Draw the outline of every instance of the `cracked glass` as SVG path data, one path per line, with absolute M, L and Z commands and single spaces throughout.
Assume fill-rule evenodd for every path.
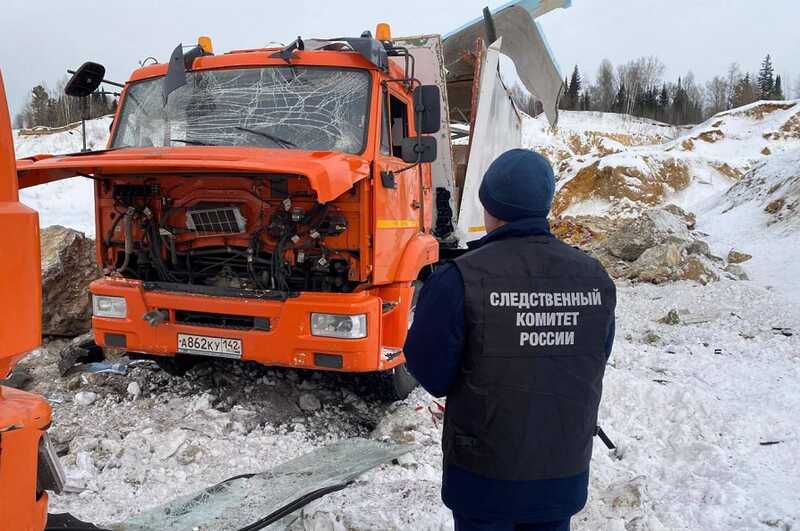
M 275 66 L 269 67 L 190 71 L 186 73 L 187 83 L 170 94 L 165 106 L 163 96 L 163 77 L 131 83 L 125 95 L 113 147 L 151 147 L 207 145 L 214 146 L 240 146 L 331 151 L 358 154 L 365 148 L 369 104 L 370 76 L 366 70 L 300 66 Z

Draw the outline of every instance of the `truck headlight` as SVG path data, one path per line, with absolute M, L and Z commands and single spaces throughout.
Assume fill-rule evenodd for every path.
M 117 318 L 125 318 L 127 315 L 127 310 L 126 299 L 123 297 L 117 297 L 98 295 L 93 295 L 92 299 L 93 315 L 98 317 Z
M 367 318 L 366 314 L 351 315 L 343 315 L 319 313 L 311 313 L 311 329 L 312 335 L 317 336 L 351 339 L 365 338 L 367 335 Z

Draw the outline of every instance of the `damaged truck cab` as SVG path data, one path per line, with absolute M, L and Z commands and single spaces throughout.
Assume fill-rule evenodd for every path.
M 22 160 L 18 165 L 28 186 L 72 175 L 90 175 L 95 181 L 97 260 L 107 275 L 91 285 L 94 330 L 97 344 L 155 356 L 165 366 L 189 355 L 225 357 L 287 367 L 354 372 L 384 372 L 391 396 L 402 397 L 414 387 L 402 354 L 414 293 L 414 284 L 424 267 L 437 261 L 439 245 L 432 233 L 431 161 L 436 157 L 435 140 L 420 135 L 439 131 L 440 94 L 437 86 L 422 86 L 413 79 L 413 58 L 387 41 L 366 38 L 297 42 L 286 48 L 245 50 L 213 56 L 208 39 L 185 53 L 179 45 L 169 64 L 155 64 L 136 69 L 122 91 L 107 151 Z M 103 67 L 89 62 L 76 73 L 69 87 L 75 95 L 93 91 L 102 78 Z

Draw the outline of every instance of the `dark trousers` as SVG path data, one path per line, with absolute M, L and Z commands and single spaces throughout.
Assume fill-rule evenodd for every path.
M 454 513 L 455 531 L 570 531 L 570 519 L 568 518 L 563 520 L 552 522 L 522 523 L 491 521 L 477 519 Z

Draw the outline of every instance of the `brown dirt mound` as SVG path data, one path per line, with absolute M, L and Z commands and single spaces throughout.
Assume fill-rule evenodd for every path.
M 712 129 L 712 130 L 704 132 L 695 137 L 696 139 L 701 140 L 708 143 L 714 143 L 724 138 L 722 131 L 716 129 Z
M 795 103 L 764 103 L 744 111 L 744 115 L 758 119 L 763 119 L 764 116 L 773 112 L 790 109 L 796 105 Z
M 712 167 L 721 173 L 725 175 L 731 179 L 737 181 L 741 179 L 743 175 L 743 173 L 735 168 L 726 163 L 716 164 L 712 164 Z
M 574 203 L 592 198 L 605 199 L 616 198 L 626 198 L 638 204 L 653 206 L 657 205 L 668 191 L 685 189 L 690 181 L 689 170 L 686 164 L 675 159 L 655 160 L 649 157 L 643 157 L 651 171 L 644 173 L 638 168 L 619 166 L 606 166 L 601 169 L 599 161 L 579 171 L 577 175 L 560 190 L 553 203 L 553 213 L 558 216 Z
M 769 102 L 764 102 L 746 110 L 734 109 L 721 114 L 721 116 L 742 116 L 742 115 L 760 120 L 766 115 L 778 111 L 787 110 L 793 108 L 797 103 Z
M 792 116 L 781 128 L 781 132 L 783 132 L 786 137 L 800 138 L 800 112 Z

